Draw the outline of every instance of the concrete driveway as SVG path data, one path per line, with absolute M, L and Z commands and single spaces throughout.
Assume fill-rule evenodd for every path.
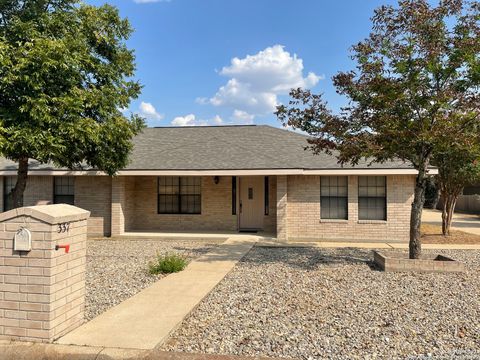
M 480 235 L 480 216 L 472 214 L 465 214 L 455 213 L 453 219 L 452 225 L 452 229 L 462 231 L 473 234 Z M 429 224 L 442 226 L 441 211 L 436 210 L 424 209 L 422 217 L 422 222 Z

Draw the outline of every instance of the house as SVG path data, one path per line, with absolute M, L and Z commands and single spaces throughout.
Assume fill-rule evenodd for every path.
M 129 165 L 113 178 L 92 169 L 73 171 L 31 162 L 24 205 L 59 203 L 69 203 L 91 211 L 88 229 L 90 235 L 115 236 L 130 232 L 222 232 L 257 231 L 276 236 L 280 240 L 369 240 L 408 241 L 410 210 L 413 197 L 416 171 L 409 164 L 398 162 L 369 165 L 366 161 L 354 167 L 339 165 L 334 156 L 323 154 L 315 155 L 307 149 L 307 137 L 298 133 L 268 126 L 247 125 L 231 126 L 147 128 L 134 139 L 134 148 Z M 10 201 L 8 195 L 15 184 L 16 164 L 5 159 L 0 159 L 0 179 L 1 185 L 0 209 L 8 210 Z

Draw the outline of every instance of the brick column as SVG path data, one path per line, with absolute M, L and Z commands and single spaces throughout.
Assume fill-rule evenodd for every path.
M 283 175 L 281 176 L 277 176 L 277 239 L 280 241 L 285 241 L 288 239 L 287 226 L 287 176 Z
M 57 204 L 19 208 L 0 214 L 0 338 L 33 341 L 50 342 L 79 326 L 84 320 L 87 219 L 90 212 L 67 204 Z M 31 251 L 14 251 L 14 236 L 23 228 L 28 229 L 31 235 Z M 69 254 L 63 249 L 55 250 L 55 245 L 70 245 Z
M 120 235 L 125 232 L 125 205 L 126 199 L 125 182 L 125 178 L 117 176 L 112 178 L 112 188 L 111 221 L 111 236 Z

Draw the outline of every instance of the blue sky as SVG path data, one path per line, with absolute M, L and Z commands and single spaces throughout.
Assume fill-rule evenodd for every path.
M 137 77 L 144 86 L 140 99 L 133 101 L 128 111 L 139 113 L 146 117 L 149 126 L 236 124 L 253 123 L 280 126 L 272 112 L 276 104 L 288 101 L 288 89 L 295 86 L 309 87 L 316 92 L 322 92 L 333 108 L 341 106 L 344 100 L 336 94 L 330 79 L 338 71 L 351 69 L 353 65 L 349 58 L 349 47 L 367 36 L 371 27 L 370 18 L 375 8 L 383 4 L 396 3 L 388 0 L 237 0 L 110 0 L 109 3 L 118 7 L 122 16 L 128 17 L 135 30 L 127 45 L 136 51 Z M 106 2 L 101 0 L 86 0 L 92 4 L 98 5 Z

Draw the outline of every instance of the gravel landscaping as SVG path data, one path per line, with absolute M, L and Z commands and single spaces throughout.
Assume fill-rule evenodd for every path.
M 148 262 L 155 259 L 157 253 L 178 253 L 184 255 L 190 260 L 207 252 L 213 247 L 219 244 L 224 240 L 180 240 L 171 239 L 151 240 L 147 239 L 135 240 L 119 240 L 103 239 L 101 240 L 88 240 L 87 245 L 86 284 L 86 301 L 85 318 L 90 320 L 145 288 L 166 275 L 151 275 L 148 271 Z
M 303 359 L 402 359 L 409 358 L 480 359 L 480 251 L 434 251 L 466 262 L 467 272 L 460 274 L 439 274 L 385 273 L 373 268 L 371 250 L 360 249 L 275 248 L 256 248 L 252 250 L 179 327 L 162 347 L 164 350 L 209 353 L 270 356 Z

